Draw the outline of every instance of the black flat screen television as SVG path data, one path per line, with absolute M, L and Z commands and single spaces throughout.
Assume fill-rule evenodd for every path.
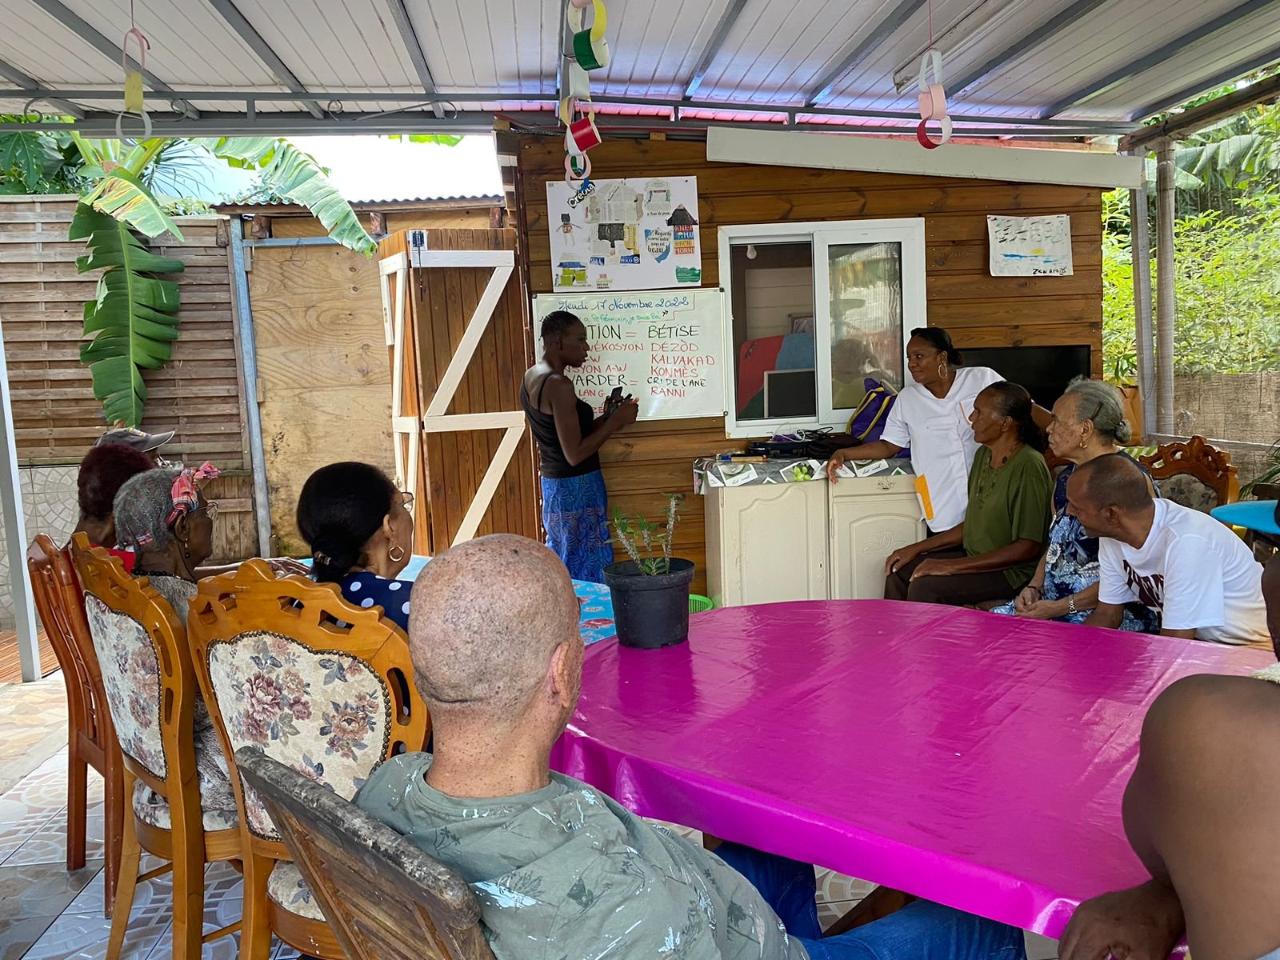
M 961 349 L 964 366 L 989 366 L 1010 381 L 1018 383 L 1027 389 L 1036 403 L 1048 408 L 1059 398 L 1071 380 L 1079 376 L 1089 377 L 1091 370 L 1091 351 L 1088 345 L 1062 345 L 1058 346 L 1029 346 Z

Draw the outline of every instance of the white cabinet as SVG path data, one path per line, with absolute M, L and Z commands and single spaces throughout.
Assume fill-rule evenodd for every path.
M 882 598 L 884 560 L 891 551 L 925 536 L 912 476 L 845 478 L 833 486 L 824 479 L 805 482 L 708 488 L 705 514 L 708 586 L 711 598 L 719 607 L 793 600 L 820 599 Z
M 711 598 L 717 606 L 733 606 L 789 600 L 828 599 L 827 546 L 828 533 L 826 481 L 716 487 L 708 490 L 705 516 L 707 542 L 708 584 Z
M 830 485 L 829 514 L 830 598 L 835 599 L 883 598 L 884 563 L 889 554 L 899 547 L 922 539 L 926 534 L 911 476 L 857 478 Z

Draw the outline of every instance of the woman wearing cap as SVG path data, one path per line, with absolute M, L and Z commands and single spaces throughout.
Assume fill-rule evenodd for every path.
M 74 533 L 85 532 L 91 545 L 105 548 L 124 563 L 126 571 L 132 572 L 137 555 L 130 551 L 118 549 L 114 505 L 119 490 L 129 479 L 154 468 L 151 459 L 146 453 L 126 445 L 108 444 L 93 447 L 81 462 L 77 478 L 79 517 Z
M 337 584 L 347 601 L 363 607 L 379 606 L 387 617 L 407 631 L 410 606 L 411 583 L 397 579 L 411 559 L 413 536 L 412 501 L 378 467 L 358 462 L 341 462 L 319 468 L 308 478 L 300 494 L 296 516 L 297 528 L 312 549 L 313 575 L 318 582 Z
M 970 424 L 975 399 L 984 388 L 1005 378 L 988 367 L 963 367 L 961 355 L 955 348 L 947 331 L 938 327 L 914 328 L 907 344 L 907 366 L 913 381 L 900 391 L 878 441 L 838 450 L 826 465 L 830 481 L 838 481 L 837 471 L 847 460 L 871 460 L 895 457 L 909 446 L 913 472 L 924 479 L 927 491 L 926 520 L 931 533 L 940 533 L 956 527 L 965 520 L 969 472 L 979 447 Z

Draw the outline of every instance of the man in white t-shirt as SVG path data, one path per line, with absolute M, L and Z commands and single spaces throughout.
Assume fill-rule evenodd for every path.
M 1123 799 L 1123 822 L 1131 847 L 1151 875 L 1145 884 L 1088 899 L 1077 909 L 1058 948 L 1060 960 L 1096 960 L 1100 957 L 1166 958 L 1184 933 L 1193 958 L 1280 960 L 1280 912 L 1275 910 L 1275 890 L 1280 884 L 1280 834 L 1274 829 L 1280 805 L 1280 665 L 1273 665 L 1253 677 L 1209 675 L 1185 676 L 1164 690 L 1149 709 L 1141 731 L 1138 760 Z M 1250 529 L 1263 541 L 1280 547 L 1280 504 L 1252 501 L 1217 508 L 1214 517 Z M 1280 558 L 1278 554 L 1264 567 L 1263 582 L 1273 645 L 1280 652 Z
M 1162 634 L 1234 644 L 1264 643 L 1269 640 L 1261 583 L 1262 569 L 1241 540 L 1229 528 L 1209 516 L 1164 499 L 1154 499 L 1145 474 L 1132 460 L 1117 453 L 1093 459 L 1076 470 L 1066 486 L 1070 513 L 1078 518 L 1090 535 L 1099 537 L 1100 587 L 1098 606 L 1085 622 L 1094 626 L 1115 627 L 1120 624 L 1125 603 L 1140 602 L 1162 615 Z

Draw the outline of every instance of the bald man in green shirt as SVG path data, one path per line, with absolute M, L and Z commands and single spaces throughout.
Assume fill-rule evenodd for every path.
M 548 756 L 577 704 L 583 655 L 576 598 L 566 569 L 546 547 L 524 538 L 498 534 L 463 544 L 432 560 L 414 587 L 409 631 L 416 678 L 432 717 L 435 755 L 411 754 L 390 759 L 375 771 L 356 798 L 360 807 L 461 872 L 480 898 L 485 931 L 499 960 L 618 960 L 666 958 L 726 958 L 730 960 L 885 960 L 908 957 L 929 960 L 1026 960 L 1022 935 L 1014 929 L 926 903 L 916 903 L 885 919 L 824 940 L 817 922 L 813 867 L 726 843 L 716 855 L 638 817 L 585 783 L 549 771 Z

